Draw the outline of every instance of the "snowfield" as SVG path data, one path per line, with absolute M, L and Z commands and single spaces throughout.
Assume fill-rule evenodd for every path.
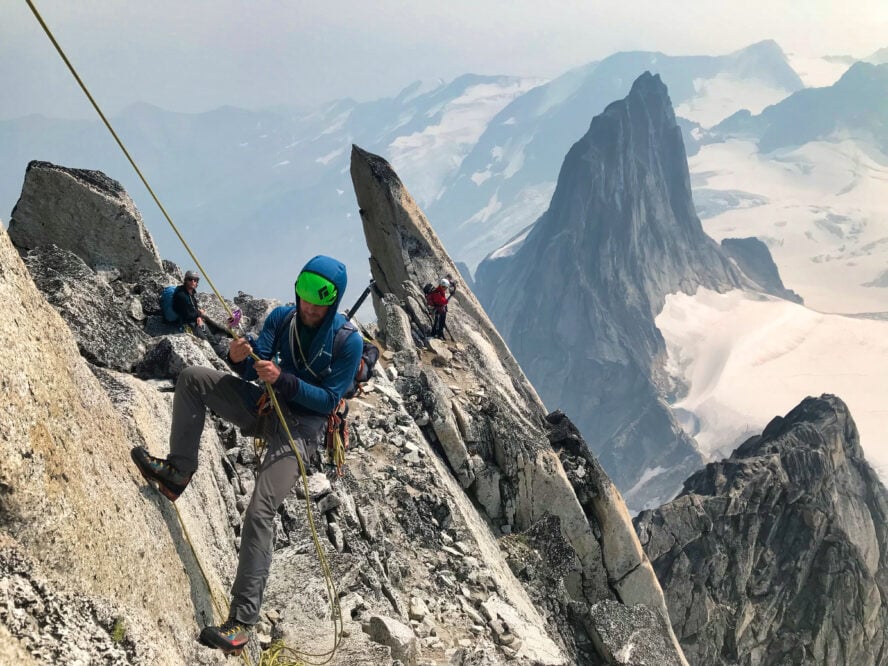
M 836 137 L 831 141 L 818 141 L 765 154 L 758 153 L 756 145 L 745 140 L 706 145 L 688 161 L 696 200 L 706 232 L 718 241 L 728 237 L 756 236 L 768 245 L 786 286 L 800 294 L 810 308 L 826 312 L 855 313 L 888 311 L 888 287 L 870 286 L 888 271 L 888 157 L 861 139 Z
M 787 90 L 781 87 L 772 86 L 755 79 L 748 80 L 724 73 L 713 78 L 694 80 L 695 96 L 675 108 L 675 115 L 698 123 L 704 127 L 711 127 L 741 109 L 747 109 L 754 115 L 758 114 L 766 107 L 787 98 Z
M 829 60 L 825 57 L 817 56 L 809 56 L 793 53 L 786 53 L 787 59 L 806 87 L 825 87 L 833 85 L 849 68 L 852 63 L 841 59 L 835 59 Z
M 438 123 L 425 127 L 422 131 L 398 137 L 389 145 L 385 153 L 396 172 L 409 176 L 411 194 L 423 208 L 440 196 L 442 185 L 448 175 L 458 169 L 462 161 L 481 136 L 491 119 L 515 98 L 540 84 L 543 80 L 527 78 L 519 80 L 507 85 L 485 83 L 469 87 L 462 96 L 449 101 L 437 110 L 441 115 Z
M 668 356 L 667 369 L 675 381 L 688 389 L 673 405 L 685 430 L 694 437 L 707 460 L 726 458 L 734 448 L 752 434 L 758 434 L 773 417 L 787 413 L 806 397 L 831 392 L 846 402 L 860 432 L 861 444 L 869 461 L 885 483 L 888 478 L 888 321 L 821 313 L 784 300 L 738 290 L 722 294 L 701 288 L 694 296 L 671 294 L 656 322 L 666 342 Z

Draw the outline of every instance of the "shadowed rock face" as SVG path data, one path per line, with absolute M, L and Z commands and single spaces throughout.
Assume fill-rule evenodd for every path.
M 657 387 L 665 347 L 654 320 L 669 292 L 693 293 L 699 285 L 722 291 L 741 285 L 741 275 L 704 232 L 693 206 L 685 151 L 667 92 L 659 77 L 645 73 L 634 84 L 628 97 L 608 106 L 566 156 L 550 206 L 514 254 L 497 259 L 494 254 L 480 265 L 476 277 L 481 300 L 544 401 L 573 414 L 584 436 L 634 508 L 672 495 L 685 477 L 702 463 L 691 441 L 675 423 Z M 647 471 L 648 482 L 630 492 Z
M 884 664 L 888 658 L 888 493 L 864 458 L 856 427 L 844 403 L 833 395 L 806 399 L 784 417 L 776 417 L 763 431 L 740 446 L 728 460 L 711 464 L 687 480 L 682 495 L 657 510 L 644 512 L 635 520 L 638 533 L 664 587 L 674 628 L 692 663 L 779 664 Z
M 592 605 L 604 600 L 649 606 L 664 617 L 655 580 L 633 534 L 625 529 L 631 521 L 623 499 L 563 414 L 547 420 L 544 407 L 472 293 L 461 286 L 449 306 L 448 323 L 452 338 L 444 350 L 417 353 L 413 335 L 429 326 L 420 286 L 446 273 L 459 275 L 421 211 L 386 161 L 355 147 L 352 153 L 352 175 L 371 259 L 371 270 L 382 295 L 374 301 L 386 347 L 394 352 L 395 384 L 418 423 L 424 423 L 427 436 L 440 449 L 459 483 L 480 508 L 496 533 L 523 533 L 517 543 L 509 536 L 502 537 L 502 547 L 511 555 L 510 564 L 534 601 L 546 608 L 546 623 L 572 660 L 582 663 L 601 663 L 626 645 L 614 645 L 611 640 L 623 634 L 600 625 L 603 615 L 591 612 Z M 654 625 L 644 625 L 667 646 L 673 641 Z M 664 663 L 682 663 L 683 657 L 676 652 L 664 654 Z M 641 621 L 644 614 L 625 614 L 626 622 Z M 540 566 L 524 566 L 537 560 Z
M 81 354 L 93 364 L 126 372 L 142 357 L 148 344 L 149 337 L 143 332 L 141 322 L 146 316 L 139 297 L 130 293 L 115 293 L 114 283 L 92 269 L 77 255 L 53 245 L 42 245 L 26 253 L 24 260 L 36 284 L 48 300 L 64 318 L 76 337 Z
M 747 238 L 726 238 L 721 241 L 721 247 L 728 256 L 735 260 L 744 274 L 752 279 L 768 293 L 796 303 L 803 303 L 802 297 L 792 290 L 785 288 L 776 265 L 766 244 L 756 237 Z

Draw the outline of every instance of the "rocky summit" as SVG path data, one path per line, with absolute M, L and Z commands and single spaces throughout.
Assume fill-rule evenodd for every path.
M 888 663 L 888 493 L 864 458 L 855 424 L 844 403 L 833 395 L 807 399 L 785 416 L 775 418 L 761 434 L 746 441 L 725 461 L 713 463 L 687 480 L 681 496 L 656 510 L 643 512 L 636 520 L 638 532 L 666 593 L 673 625 L 691 664 L 819 664 L 872 665 Z
M 94 270 L 120 270 L 124 277 L 132 277 L 140 270 L 161 271 L 160 257 L 135 205 L 120 183 L 97 171 L 65 168 L 45 162 L 34 161 L 28 164 L 21 195 L 13 211 L 9 224 L 9 236 L 19 249 L 28 250 L 54 244 L 78 256 Z M 84 190 L 90 191 L 91 197 L 82 197 Z
M 383 350 L 376 376 L 351 403 L 351 443 L 344 477 L 338 479 L 324 459 L 310 460 L 306 493 L 300 483 L 277 513 L 273 569 L 247 661 L 279 641 L 303 653 L 327 653 L 334 644 L 333 616 L 344 620 L 333 664 L 684 664 L 657 580 L 633 528 L 626 505 L 566 415 L 548 413 L 473 295 L 461 285 L 451 306 L 448 340 L 428 340 L 421 285 L 443 272 L 459 275 L 406 189 L 385 161 L 355 148 L 352 173 L 379 293 L 373 297 L 379 325 L 365 329 Z M 203 437 L 199 471 L 174 506 L 145 483 L 128 458 L 131 446 L 141 445 L 157 456 L 166 454 L 174 384 L 180 371 L 191 364 L 227 368 L 212 347 L 163 322 L 158 300 L 164 286 L 181 282 L 181 270 L 168 262 L 122 259 L 152 254 L 151 237 L 136 232 L 121 238 L 113 261 L 84 252 L 66 225 L 76 225 L 79 237 L 96 236 L 117 214 L 126 193 L 94 185 L 112 180 L 50 165 L 40 169 L 66 177 L 66 199 L 57 214 L 48 202 L 39 217 L 19 215 L 16 234 L 0 232 L 0 328 L 8 349 L 0 358 L 0 391 L 7 406 L 0 419 L 0 659 L 13 663 L 124 664 L 222 664 L 228 660 L 195 641 L 201 626 L 224 618 L 226 596 L 234 574 L 243 513 L 252 492 L 261 447 L 210 413 Z M 243 311 L 245 332 L 255 334 L 275 302 L 242 293 L 233 300 Z M 331 608 L 307 516 L 309 508 L 335 587 L 336 608 Z M 225 308 L 202 293 L 200 300 L 212 320 L 224 320 Z M 65 217 L 81 209 L 90 215 Z
M 686 154 L 666 87 L 658 76 L 647 73 L 636 79 L 627 98 L 613 103 L 593 119 L 586 135 L 576 142 L 565 157 L 549 208 L 525 235 L 488 257 L 478 268 L 476 280 L 482 302 L 546 404 L 571 413 L 593 450 L 633 507 L 653 506 L 677 493 L 683 479 L 703 463 L 690 437 L 678 426 L 666 403 L 671 390 L 662 371 L 666 347 L 653 321 L 670 292 L 694 293 L 699 286 L 721 291 L 751 284 L 705 232 L 694 210 Z

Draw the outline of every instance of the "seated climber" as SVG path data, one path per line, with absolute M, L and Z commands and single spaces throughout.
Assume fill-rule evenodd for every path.
M 440 279 L 438 286 L 426 294 L 427 303 L 433 316 L 433 325 L 429 336 L 443 339 L 446 325 L 447 306 L 456 289 L 456 284 L 452 277 L 448 276 Z
M 183 325 L 189 328 L 196 337 L 206 340 L 212 345 L 216 345 L 218 341 L 216 337 L 209 329 L 204 320 L 205 312 L 199 308 L 196 296 L 196 290 L 200 277 L 198 273 L 189 270 L 185 273 L 184 282 L 175 289 L 172 306 Z
M 347 286 L 346 267 L 331 257 L 318 256 L 307 262 L 295 283 L 296 304 L 277 307 L 267 317 L 257 341 L 239 337 L 229 342 L 228 361 L 239 376 L 202 366 L 187 367 L 178 377 L 174 396 L 169 455 L 165 459 L 151 456 L 143 447 L 135 447 L 130 454 L 142 475 L 172 502 L 186 489 L 198 465 L 198 451 L 207 408 L 240 428 L 244 434 L 264 438 L 267 447 L 243 521 L 237 570 L 231 591 L 232 599 L 228 618 L 221 626 L 206 626 L 200 633 L 200 642 L 230 654 L 239 654 L 248 642 L 250 627 L 258 622 L 261 603 L 272 560 L 275 514 L 300 476 L 299 464 L 283 425 L 275 412 L 265 409 L 266 390 L 251 381 L 257 379 L 272 386 L 299 454 L 306 465 L 325 437 L 327 420 L 352 384 L 361 361 L 364 344 L 360 334 L 350 333 L 335 346 L 336 334 L 348 320 L 336 311 Z M 280 366 L 274 361 L 279 352 Z

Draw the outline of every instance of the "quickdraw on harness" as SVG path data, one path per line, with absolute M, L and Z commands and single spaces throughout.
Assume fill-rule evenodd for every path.
M 349 447 L 350 436 L 349 423 L 347 419 L 349 410 L 348 399 L 362 395 L 364 391 L 364 383 L 372 377 L 374 367 L 379 355 L 379 350 L 370 340 L 362 336 L 364 346 L 358 369 L 355 376 L 353 386 L 341 400 L 336 409 L 328 416 L 326 434 L 326 447 L 329 461 L 336 467 L 338 477 L 342 477 L 345 463 L 345 454 Z
M 344 473 L 345 454 L 349 446 L 349 427 L 347 419 L 348 407 L 347 401 L 343 398 L 335 410 L 328 416 L 326 430 L 326 448 L 329 462 L 336 468 L 337 477 L 342 477 Z

